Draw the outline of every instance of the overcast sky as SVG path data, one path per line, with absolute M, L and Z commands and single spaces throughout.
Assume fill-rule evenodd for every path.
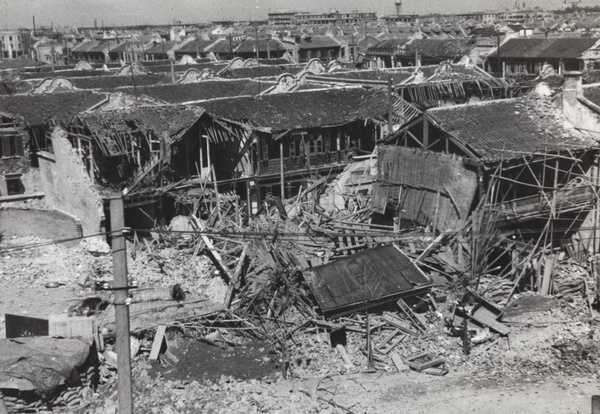
M 0 0 L 4 12 L 0 24 L 3 28 L 32 27 L 32 16 L 36 17 L 36 26 L 49 26 L 52 22 L 56 25 L 92 26 L 96 17 L 99 26 L 103 20 L 105 25 L 138 24 L 164 24 L 179 20 L 185 23 L 207 22 L 212 20 L 251 19 L 265 19 L 268 11 L 287 9 L 322 12 L 333 8 L 342 11 L 371 11 L 381 14 L 391 14 L 395 13 L 394 0 L 210 0 Z M 403 0 L 403 9 L 406 14 L 435 12 L 444 13 L 488 10 L 514 7 L 515 0 Z M 526 6 L 540 6 L 546 8 L 559 8 L 564 0 L 526 0 Z M 597 5 L 599 0 L 583 0 L 581 5 Z

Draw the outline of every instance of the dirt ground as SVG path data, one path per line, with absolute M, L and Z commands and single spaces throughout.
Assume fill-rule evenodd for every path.
M 288 379 L 282 379 L 281 350 L 267 342 L 240 341 L 233 335 L 225 334 L 226 339 L 239 345 L 221 348 L 190 338 L 179 340 L 174 353 L 178 360 L 169 364 L 149 363 L 147 351 L 136 356 L 133 362 L 135 413 L 409 413 L 413 414 L 482 413 L 591 413 L 591 395 L 600 394 L 598 345 L 600 333 L 596 325 L 600 319 L 596 309 L 591 314 L 584 300 L 567 301 L 545 296 L 520 294 L 507 307 L 506 315 L 512 321 L 509 339 L 495 335 L 474 349 L 469 357 L 462 355 L 460 340 L 445 333 L 435 325 L 427 337 L 400 344 L 396 351 L 400 356 L 425 350 L 444 357 L 449 374 L 439 377 L 411 371 L 399 373 L 388 360 L 378 363 L 376 373 L 364 373 L 367 358 L 360 352 L 365 340 L 357 333 L 349 333 L 347 349 L 357 369 L 351 370 L 327 341 L 325 332 L 300 332 L 290 344 Z M 91 293 L 90 288 L 77 284 L 89 273 L 97 278 L 110 279 L 111 257 L 101 247 L 84 244 L 75 247 L 47 246 L 0 253 L 0 338 L 4 334 L 3 313 L 44 317 L 52 313 L 64 313 L 76 302 Z M 159 253 L 168 264 L 165 272 L 146 256 L 130 257 L 130 272 L 143 284 L 170 284 L 178 280 L 190 291 L 209 296 L 222 294 L 224 288 L 212 276 L 214 269 L 204 258 L 197 258 L 189 264 L 176 265 L 179 254 L 174 250 Z M 85 405 L 76 411 L 57 408 L 53 412 L 74 412 L 104 414 L 117 413 L 116 371 L 104 368 L 105 381 Z M 5 240 L 0 247 L 43 242 L 39 240 Z

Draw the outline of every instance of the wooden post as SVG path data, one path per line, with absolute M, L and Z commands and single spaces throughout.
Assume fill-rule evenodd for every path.
M 393 132 L 393 109 L 392 92 L 392 88 L 393 80 L 391 77 L 388 82 L 388 129 L 389 127 L 388 136 L 390 136 Z
M 175 82 L 176 84 L 175 79 L 174 64 L 174 60 L 172 59 L 170 59 L 170 63 L 171 75 L 173 85 Z
M 427 149 L 429 145 L 429 125 L 428 116 L 426 112 L 423 116 L 423 149 Z
M 283 141 L 281 138 L 280 145 L 280 175 L 281 197 L 281 201 L 285 200 L 285 187 L 284 180 L 285 182 L 284 163 Z
M 116 323 L 116 351 L 118 358 L 118 390 L 119 412 L 123 414 L 133 414 L 130 344 L 129 308 L 126 302 L 128 297 L 127 280 L 126 246 L 123 234 L 124 220 L 124 207 L 122 195 L 118 194 L 110 198 L 111 232 L 111 238 L 113 257 L 114 290 L 114 300 Z

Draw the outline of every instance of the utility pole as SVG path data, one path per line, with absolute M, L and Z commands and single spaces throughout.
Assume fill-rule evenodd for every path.
M 116 345 L 118 376 L 118 390 L 119 414 L 133 414 L 133 408 L 131 366 L 129 310 L 127 302 L 128 296 L 128 289 L 125 239 L 123 234 L 124 226 L 124 206 L 122 194 L 118 194 L 110 198 L 111 236 L 111 244 L 113 255 L 114 300 L 116 323 Z
M 258 31 L 258 27 L 255 27 L 255 31 L 256 39 L 255 43 L 256 53 L 256 59 L 258 63 L 259 57 L 259 48 Z

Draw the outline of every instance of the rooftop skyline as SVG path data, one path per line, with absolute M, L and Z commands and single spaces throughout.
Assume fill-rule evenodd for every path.
M 384 15 L 395 14 L 394 0 L 371 0 L 368 4 L 362 0 L 330 0 L 326 2 L 315 0 L 306 0 L 301 3 L 290 0 L 227 0 L 218 4 L 207 0 L 180 0 L 171 3 L 158 0 L 97 0 L 92 3 L 90 0 L 5 0 L 1 26 L 5 29 L 12 29 L 20 27 L 33 28 L 32 15 L 36 20 L 36 26 L 64 25 L 92 27 L 96 18 L 99 26 L 103 23 L 108 26 L 155 24 L 167 24 L 179 21 L 186 23 L 207 22 L 217 20 L 257 20 L 266 19 L 268 12 L 278 10 L 292 10 L 318 12 L 324 12 L 334 9 L 344 12 L 352 11 L 373 12 Z M 445 13 L 457 13 L 514 8 L 515 0 L 453 0 L 441 1 L 403 0 L 403 13 L 410 14 Z M 556 9 L 562 6 L 564 0 L 524 0 L 527 7 L 542 7 L 546 9 Z M 597 0 L 582 0 L 580 6 L 590 6 L 597 5 Z

